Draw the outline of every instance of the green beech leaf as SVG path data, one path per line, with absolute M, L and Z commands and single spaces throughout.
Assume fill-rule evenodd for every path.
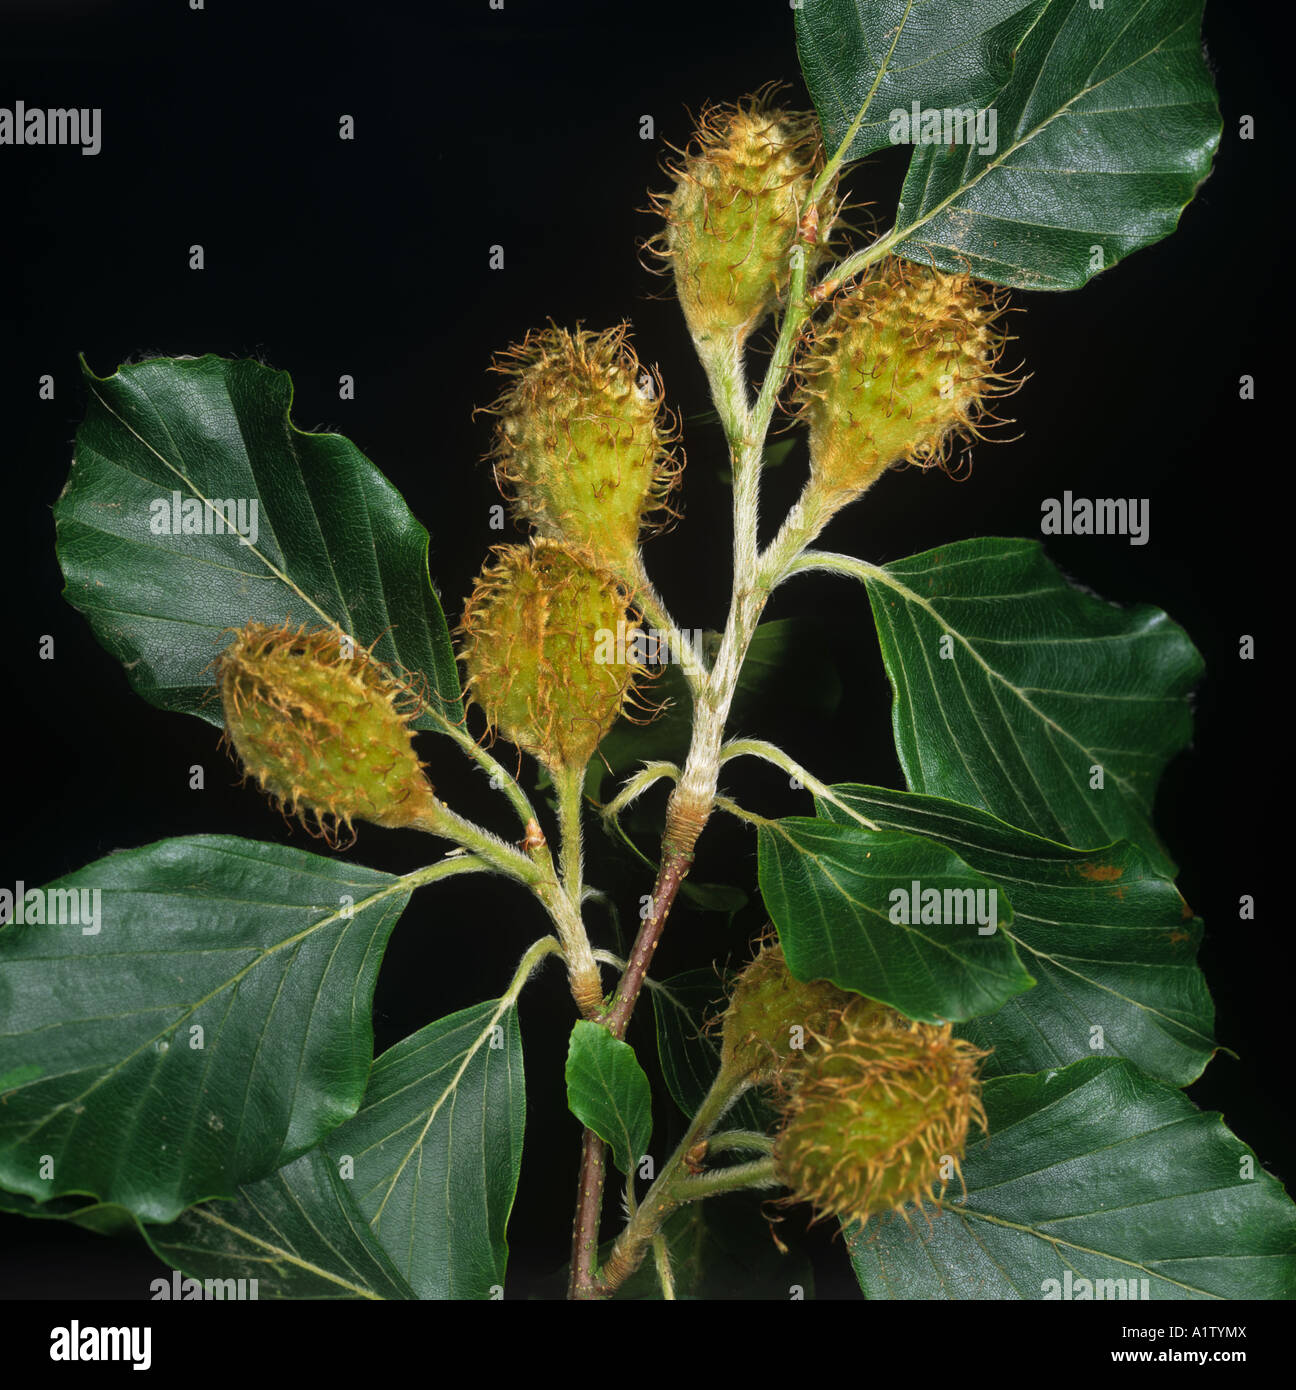
M 609 1144 L 615 1164 L 620 1171 L 629 1175 L 646 1151 L 652 1130 L 650 1084 L 630 1045 L 612 1037 L 606 1028 L 586 1020 L 579 1020 L 573 1027 L 565 1070 L 569 1108 L 579 1121 Z
M 974 869 L 1002 887 L 1012 900 L 1015 917 L 1005 930 L 1038 983 L 1035 988 L 1010 1000 L 998 1012 L 963 1023 L 958 1032 L 980 1046 L 994 1049 L 984 1075 L 1035 1071 L 1091 1056 L 1099 1040 L 1103 1055 L 1126 1058 L 1152 1077 L 1182 1086 L 1198 1078 L 1213 1054 L 1213 1005 L 1196 957 L 1203 930 L 1170 880 L 1156 872 L 1146 854 L 1127 842 L 1089 851 L 1072 849 L 1010 827 L 985 812 L 944 800 L 856 785 L 837 785 L 831 789 L 850 808 L 882 827 L 920 834 L 947 845 Z M 848 811 L 825 800 L 818 803 L 819 815 L 844 824 L 853 823 Z
M 1158 609 L 1120 609 L 1069 585 L 1034 541 L 977 537 L 881 566 L 866 566 L 866 585 L 894 695 L 892 730 L 909 789 L 978 807 L 1035 834 L 1085 848 L 1128 838 L 1148 850 L 1157 869 L 1174 872 L 1151 827 L 1152 802 L 1161 771 L 1192 733 L 1188 694 L 1202 671 L 1201 659 L 1183 630 Z
M 0 1107 L 0 1185 L 41 1200 L 78 1193 L 123 1206 L 144 1220 L 170 1221 L 185 1207 L 212 1196 L 233 1197 L 241 1184 L 264 1177 L 317 1143 L 359 1107 L 372 1059 L 371 1002 L 381 955 L 410 893 L 398 877 L 289 848 L 222 836 L 198 836 L 117 852 L 37 891 L 52 904 L 99 905 L 96 924 L 43 925 L 15 919 L 0 930 L 0 1074 L 37 1062 L 41 1074 L 8 1090 Z
M 508 1254 L 506 1229 L 519 1178 L 526 1113 L 522 1049 L 516 1009 L 492 1000 L 443 1018 L 396 1044 L 374 1062 L 363 1104 L 356 1116 L 331 1134 L 324 1147 L 337 1165 L 350 1158 L 355 1172 L 347 1187 L 398 1271 L 421 1299 L 489 1299 L 494 1286 L 503 1287 Z
M 101 644 L 122 662 L 135 689 L 152 704 L 222 723 L 208 668 L 227 640 L 224 630 L 253 620 L 339 627 L 385 661 L 427 680 L 432 706 L 455 722 L 462 718 L 458 674 L 444 614 L 427 572 L 428 535 L 384 476 L 342 435 L 302 433 L 289 419 L 293 388 L 288 375 L 252 362 L 208 356 L 192 359 L 152 359 L 100 379 L 84 368 L 89 401 L 68 482 L 55 508 L 58 554 L 66 580 L 65 597 L 86 616 Z M 252 504 L 256 504 L 256 542 L 227 531 L 213 506 L 218 500 L 244 504 L 243 522 L 251 538 Z M 175 493 L 182 515 L 185 500 L 213 534 L 155 534 L 153 527 L 173 529 Z M 436 727 L 425 713 L 416 727 Z
M 402 1278 L 352 1202 L 349 1183 L 340 1178 L 333 1162 L 318 1148 L 257 1183 L 242 1187 L 235 1201 L 211 1201 L 188 1209 L 172 1224 L 144 1227 L 145 1236 L 160 1258 L 198 1281 L 257 1280 L 257 1299 L 414 1299 L 417 1295 Z
M 983 106 L 1003 87 L 1012 71 L 1013 53 L 1040 8 L 1040 0 L 802 0 L 794 15 L 800 65 L 820 120 L 828 153 L 835 154 L 862 109 L 863 118 L 844 158 L 857 160 L 891 143 L 893 109 L 909 111 L 914 100 L 923 108 Z
M 903 235 L 896 253 L 947 272 L 965 271 L 998 284 L 1036 290 L 1073 290 L 1132 252 L 1172 234 L 1184 209 L 1208 174 L 1222 129 L 1217 99 L 1202 50 L 1200 30 L 1204 0 L 1109 0 L 1099 9 L 1086 0 L 1043 0 L 1003 88 L 982 104 L 995 114 L 995 130 L 984 127 L 982 141 L 948 142 L 943 129 L 939 143 L 917 144 L 901 194 L 895 229 Z M 930 5 L 934 11 L 983 9 L 982 0 L 967 0 L 961 5 Z
M 988 1080 L 982 1093 L 990 1132 L 969 1144 L 962 1166 L 967 1192 L 952 1184 L 931 1222 L 881 1220 L 847 1234 L 855 1272 L 867 1297 L 877 1299 L 1290 1299 L 1296 1296 L 1296 1210 L 1279 1184 L 1215 1114 L 1200 1112 L 1181 1092 L 1149 1079 L 1124 1061 L 1094 1058 L 1037 1074 Z
M 706 1022 L 722 1013 L 727 1003 L 720 978 L 714 969 L 701 968 L 684 972 L 662 982 L 650 990 L 656 1028 L 658 1054 L 664 1080 L 671 1095 L 685 1115 L 692 1119 L 720 1069 L 720 1035 L 719 1026 L 707 1030 Z M 752 1091 L 747 1092 L 725 1113 L 724 1128 L 765 1131 L 770 1128 L 774 1112 Z
M 961 1020 L 992 1011 L 1033 984 L 1004 928 L 1012 922 L 1012 909 L 1005 895 L 944 845 L 915 835 L 791 816 L 758 827 L 758 858 L 761 891 L 793 975 L 804 981 L 823 979 L 890 1005 L 911 1018 L 928 1022 Z M 914 920 L 913 899 L 918 894 L 918 920 Z

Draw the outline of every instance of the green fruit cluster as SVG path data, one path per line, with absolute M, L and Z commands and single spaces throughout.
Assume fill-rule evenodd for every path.
M 809 1203 L 818 1217 L 863 1223 L 880 1212 L 898 1210 L 936 1198 L 959 1169 L 971 1122 L 986 1126 L 980 1099 L 979 1068 L 986 1054 L 953 1035 L 950 1025 L 935 1026 L 911 1021 L 890 1007 L 822 981 L 801 982 L 791 974 L 778 944 L 766 944 L 736 980 L 723 1021 L 722 1068 L 752 1084 L 772 1084 L 781 1122 L 773 1150 L 776 1177 L 789 1189 L 786 1204 Z

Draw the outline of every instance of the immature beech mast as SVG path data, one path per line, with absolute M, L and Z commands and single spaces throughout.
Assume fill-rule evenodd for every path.
M 538 326 L 494 357 L 490 463 L 524 539 L 490 550 L 452 631 L 427 574 L 427 536 L 392 485 L 345 439 L 296 431 L 284 374 L 218 358 L 149 359 L 88 382 L 90 406 L 57 518 L 68 593 L 150 700 L 213 719 L 250 781 L 332 850 L 350 849 L 360 823 L 428 832 L 451 849 L 415 872 L 388 875 L 344 857 L 222 835 L 181 838 L 111 856 L 46 890 L 15 888 L 0 948 L 18 1018 L 0 1033 L 0 1189 L 51 1214 L 123 1210 L 163 1258 L 197 1281 L 257 1276 L 261 1297 L 502 1298 L 527 1109 L 518 997 L 540 963 L 562 960 L 573 1005 L 564 1081 L 582 1136 L 567 1290 L 573 1299 L 698 1296 L 726 1193 L 757 1193 L 760 1248 L 785 1271 L 784 1207 L 832 1225 L 867 1297 L 1283 1297 L 1296 1291 L 1292 1205 L 1245 1145 L 1181 1094 L 1216 1051 L 1211 1000 L 1194 958 L 1201 932 L 1150 820 L 1157 775 L 1188 739 L 1200 656 L 1165 613 L 1107 605 L 1068 584 L 1034 542 L 976 537 L 883 565 L 809 547 L 891 467 L 962 473 L 1021 372 L 1004 367 L 1008 286 L 1075 288 L 1119 256 L 1166 235 L 1209 168 L 1220 125 L 1187 0 L 1161 0 L 1145 24 L 1050 0 L 1012 10 L 982 54 L 996 105 L 958 107 L 970 148 L 925 141 L 938 126 L 911 96 L 941 90 L 948 50 L 875 1 L 807 0 L 795 19 L 816 114 L 786 109 L 776 88 L 702 111 L 686 148 L 668 159 L 647 248 L 673 287 L 728 444 L 734 515 L 730 612 L 712 642 L 678 622 L 649 576 L 646 541 L 680 517 L 683 435 L 662 375 L 639 359 L 628 324 Z M 895 695 L 892 725 L 906 791 L 819 779 L 772 742 L 733 733 L 735 698 L 770 649 L 761 615 L 782 582 L 814 570 L 863 581 Z M 373 983 L 392 927 L 416 889 L 482 872 L 534 893 L 553 929 L 527 948 L 500 997 L 463 1006 L 373 1057 Z M 651 965 L 678 895 L 711 907 L 733 887 L 689 881 L 699 838 L 718 809 L 753 829 L 764 932 L 707 1004 Z M 606 915 L 627 917 L 625 897 L 587 879 L 583 837 L 592 813 L 642 860 L 633 805 L 653 787 L 668 796 L 627 959 L 603 949 Z M 851 249 L 839 173 L 903 127 L 916 143 L 900 225 Z M 805 433 L 810 465 L 795 504 L 757 539 L 766 440 L 774 423 Z M 687 1123 L 672 1154 L 649 1148 L 663 1120 L 627 1028 L 644 988 L 652 988 L 663 1082 Z M 814 812 L 768 820 L 725 793 L 724 767 L 741 756 L 773 764 Z M 451 742 L 486 775 L 516 824 L 478 825 L 455 808 L 444 761 Z M 851 60 L 868 89 L 834 126 L 844 11 L 888 35 Z M 1176 107 L 1151 155 L 1143 121 L 1103 125 L 1128 111 Z M 600 1243 L 609 1163 L 623 1179 L 615 1238 Z M 667 754 L 633 765 L 668 699 Z M 1146 539 L 1146 498 L 1109 515 Z M 45 937 L 89 902 L 93 926 Z M 156 579 L 156 570 L 202 572 L 188 590 Z M 976 27 L 975 5 L 948 0 L 959 24 Z M 138 528 L 114 501 L 126 491 L 140 503 Z M 226 441 L 259 441 L 252 468 Z M 1107 142 L 1087 156 L 1077 134 L 1096 130 Z M 600 805 L 602 756 L 618 784 Z
M 551 326 L 498 356 L 494 366 L 508 381 L 495 404 L 495 478 L 534 535 L 529 543 L 497 547 L 466 605 L 459 630 L 467 693 L 495 732 L 544 764 L 557 788 L 562 840 L 556 918 L 580 1013 L 622 1038 L 667 917 L 716 802 L 723 736 L 738 673 L 768 594 L 832 517 L 894 464 L 945 465 L 956 439 L 978 431 L 990 400 L 1012 386 L 1001 372 L 1003 298 L 971 280 L 891 259 L 834 289 L 814 322 L 804 290 L 807 271 L 825 262 L 841 204 L 812 113 L 786 111 L 761 94 L 747 103 L 705 109 L 688 152 L 669 168 L 674 188 L 654 200 L 665 226 L 652 245 L 669 270 L 730 436 L 736 493 L 734 612 L 711 670 L 685 647 L 695 712 L 692 746 L 670 799 L 653 901 L 621 980 L 609 995 L 581 920 L 580 796 L 587 764 L 647 673 L 606 659 L 606 633 L 636 633 L 636 611 L 667 632 L 677 630 L 647 578 L 639 542 L 666 515 L 680 478 L 676 429 L 658 376 L 639 364 L 624 324 L 600 333 Z M 985 1124 L 977 1096 L 977 1049 L 884 1007 L 831 988 L 807 1042 L 762 1081 L 776 1085 L 785 1127 L 770 1156 L 749 1167 L 738 1186 L 783 1185 L 821 1214 L 858 1222 L 941 1191 L 958 1167 L 971 1118 Z M 435 796 L 409 746 L 407 686 L 364 653 L 340 660 L 336 636 L 273 631 L 251 623 L 221 659 L 220 678 L 229 732 L 247 771 L 286 806 L 326 829 L 364 819 L 439 833 L 509 869 L 485 833 L 467 839 Z M 744 386 L 743 351 L 755 328 L 781 308 L 786 339 L 799 338 L 790 408 L 808 423 L 812 468 L 803 494 L 770 548 L 758 555 L 754 529 L 760 444 L 782 378 L 772 369 L 753 412 Z M 574 1297 L 611 1293 L 637 1266 L 675 1200 L 649 1194 L 600 1275 L 593 1267 L 605 1161 L 603 1140 L 585 1131 L 570 1285 Z M 777 1047 L 786 1027 L 807 1023 L 797 984 L 772 945 L 738 982 L 751 999 L 726 1024 L 726 1049 Z M 771 988 L 799 1001 L 773 1028 L 743 1021 Z M 752 1072 L 730 1064 L 713 1092 L 721 1102 L 752 1083 Z M 522 844 L 541 872 L 549 872 L 543 835 Z M 634 779 L 616 805 L 642 792 L 661 770 Z

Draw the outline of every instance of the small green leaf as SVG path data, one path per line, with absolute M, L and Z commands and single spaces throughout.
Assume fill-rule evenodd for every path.
M 1196 1079 L 1214 1054 L 1213 1005 L 1195 958 L 1203 930 L 1170 880 L 1157 873 L 1144 853 L 1127 841 L 1094 851 L 1072 849 L 1008 826 L 984 812 L 944 800 L 856 785 L 837 785 L 831 791 L 855 811 L 885 828 L 919 833 L 954 848 L 965 862 L 1011 894 L 1015 918 L 1006 932 L 1037 981 L 1037 987 L 1009 1001 L 995 1013 L 966 1022 L 958 1032 L 980 1046 L 995 1049 L 984 1070 L 987 1075 L 1032 1071 L 1061 1066 L 1091 1055 L 1097 1039 L 1106 1055 L 1126 1058 L 1152 1077 L 1182 1086 Z M 846 810 L 822 800 L 819 815 L 841 823 L 854 823 Z
M 795 28 L 801 68 L 819 117 L 829 155 L 835 154 L 862 109 L 865 114 L 844 158 L 854 161 L 891 144 L 892 110 L 909 112 L 914 101 L 922 108 L 981 106 L 998 92 L 1011 74 L 1014 51 L 1035 17 L 1041 0 L 832 0 L 804 0 L 795 8 Z
M 235 1201 L 210 1201 L 186 1210 L 173 1224 L 144 1227 L 144 1234 L 159 1257 L 192 1278 L 204 1281 L 257 1280 L 257 1299 L 416 1299 L 352 1203 L 348 1184 L 323 1152 L 316 1148 L 262 1181 L 241 1188 Z
M 289 419 L 293 387 L 288 375 L 252 362 L 208 356 L 191 359 L 155 359 L 124 367 L 105 379 L 83 368 L 89 397 L 69 480 L 54 510 L 67 600 L 87 617 L 100 643 L 122 662 L 137 693 L 161 708 L 193 714 L 219 725 L 223 720 L 208 668 L 227 640 L 223 631 L 253 620 L 339 627 L 381 659 L 428 681 L 433 707 L 455 722 L 463 718 L 457 667 L 444 615 L 427 571 L 428 534 L 379 470 L 341 435 L 303 433 Z M 216 502 L 231 502 L 248 532 L 248 544 L 217 515 Z M 423 714 L 416 727 L 437 727 Z M 182 530 L 173 534 L 178 510 Z
M 659 1060 L 668 1090 L 685 1115 L 692 1119 L 720 1069 L 719 1028 L 707 1030 L 706 1021 L 719 1015 L 727 1005 L 719 975 L 712 969 L 689 970 L 660 983 L 650 991 L 655 1020 Z M 749 1090 L 725 1113 L 725 1127 L 763 1132 L 771 1128 L 773 1110 Z
M 48 886 L 45 901 L 78 904 L 78 916 L 94 927 L 11 922 L 0 931 L 0 1072 L 41 1063 L 42 1073 L 8 1091 L 0 1108 L 0 1185 L 39 1199 L 82 1193 L 125 1207 L 144 1220 L 171 1221 L 184 1207 L 213 1196 L 233 1197 L 241 1184 L 266 1176 L 320 1141 L 359 1107 L 372 1059 L 371 1002 L 382 953 L 410 893 L 398 877 L 289 848 L 223 836 L 197 836 L 110 855 Z
M 758 827 L 760 888 L 793 976 L 805 981 L 824 979 L 892 1006 L 911 1018 L 932 1023 L 964 1019 L 993 1011 L 1034 983 L 1002 928 L 1012 922 L 1012 907 L 997 887 L 936 841 L 896 831 L 876 831 L 809 818 L 790 817 Z
M 526 1113 L 522 1049 L 516 1009 L 492 1000 L 439 1020 L 391 1047 L 374 1062 L 363 1104 L 356 1116 L 331 1134 L 324 1148 L 337 1164 L 353 1159 L 352 1197 L 401 1275 L 422 1299 L 488 1299 L 504 1281 L 508 1257 L 507 1224 L 517 1189 Z
M 986 1082 L 983 1093 L 989 1134 L 970 1143 L 962 1164 L 967 1196 L 954 1184 L 930 1222 L 885 1220 L 848 1232 L 848 1245 L 860 1286 L 871 1299 L 1291 1299 L 1296 1296 L 1296 1208 L 1250 1150 L 1225 1127 L 1219 1115 L 1200 1112 L 1181 1092 L 1150 1080 L 1124 1061 L 1094 1058 L 1033 1075 L 1014 1075 Z
M 977 537 L 868 570 L 865 581 L 894 695 L 892 730 L 909 789 L 983 808 L 999 818 L 1043 837 L 1086 848 L 1128 838 L 1149 851 L 1158 869 L 1174 872 L 1151 826 L 1152 804 L 1161 770 L 1192 733 L 1188 694 L 1201 674 L 1202 662 L 1184 631 L 1159 610 L 1143 607 L 1123 610 L 1071 586 L 1045 556 L 1039 542 Z
M 615 1164 L 620 1171 L 629 1175 L 646 1152 L 652 1130 L 650 1082 L 629 1045 L 613 1037 L 606 1028 L 587 1020 L 579 1020 L 573 1027 L 565 1070 L 569 1108 L 579 1121 L 609 1144 Z

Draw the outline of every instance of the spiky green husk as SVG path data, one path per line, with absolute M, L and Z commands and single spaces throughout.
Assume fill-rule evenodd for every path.
M 551 540 L 536 539 L 529 545 L 496 547 L 466 606 L 459 630 L 470 698 L 482 708 L 491 727 L 553 768 L 584 766 L 632 696 L 638 667 L 615 658 L 633 649 L 638 623 L 632 618 L 628 591 L 609 572 L 592 567 L 586 555 Z M 620 623 L 626 640 L 616 641 Z
M 672 515 L 668 502 L 681 468 L 671 449 L 676 440 L 675 422 L 662 401 L 661 378 L 642 367 L 628 341 L 628 324 L 596 334 L 579 328 L 573 333 L 555 326 L 529 334 L 522 343 L 497 356 L 492 368 L 508 376 L 509 384 L 489 409 L 499 417 L 493 458 L 497 485 L 511 499 L 515 513 L 533 525 L 538 534 L 589 551 L 596 564 L 620 575 L 636 574 L 640 534 Z
M 799 218 L 824 161 L 818 122 L 813 112 L 790 111 L 771 105 L 766 95 L 758 94 L 746 104 L 711 106 L 702 111 L 691 143 L 679 163 L 666 166 L 675 183 L 670 194 L 653 196 L 654 208 L 665 217 L 666 229 L 648 245 L 673 267 L 676 288 L 691 334 L 700 342 L 731 333 L 741 342 L 780 301 L 789 281 L 789 255 L 798 238 Z M 802 241 L 808 275 L 825 257 L 824 245 L 839 210 L 834 180 L 813 205 Z
M 978 1072 L 985 1053 L 952 1035 L 951 1025 L 935 1026 L 912 1022 L 888 1007 L 857 996 L 788 1078 L 783 1097 L 783 1124 L 774 1147 L 775 1171 L 790 1191 L 785 1203 L 810 1202 L 818 1217 L 865 1223 L 871 1216 L 938 1198 L 963 1156 L 971 1121 L 985 1127 Z
M 391 827 L 433 823 L 438 804 L 413 748 L 409 724 L 417 715 L 419 701 L 409 684 L 332 628 L 318 631 L 250 622 L 240 629 L 216 661 L 216 678 L 224 712 L 226 737 L 245 769 L 286 814 L 295 815 L 308 830 L 336 845 L 343 827 L 354 841 L 353 819 Z
M 754 1085 L 769 1082 L 802 1057 L 804 1048 L 815 1046 L 815 1036 L 827 1032 L 835 1016 L 856 997 L 823 980 L 803 984 L 790 973 L 781 947 L 775 941 L 766 944 L 736 978 L 722 1022 L 722 1067 L 747 1077 Z
M 946 462 L 956 439 L 976 434 L 990 399 L 1015 388 L 1015 384 L 996 370 L 1006 340 L 999 323 L 1006 306 L 1004 296 L 966 275 L 949 275 L 895 258 L 882 262 L 870 278 L 839 293 L 828 318 L 810 333 L 800 355 L 794 399 L 809 425 L 812 491 L 834 509 L 862 493 L 890 465 L 906 462 L 929 468 Z

